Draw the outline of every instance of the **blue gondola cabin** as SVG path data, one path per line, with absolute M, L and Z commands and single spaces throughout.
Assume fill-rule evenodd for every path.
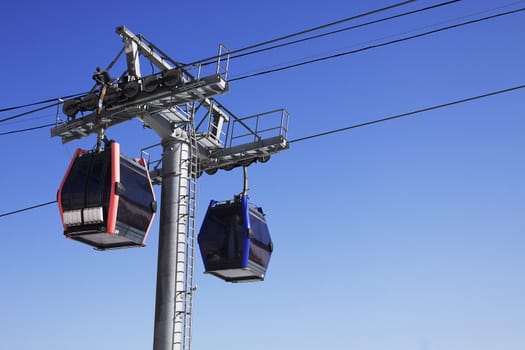
M 89 151 L 77 149 L 64 177 L 57 194 L 58 205 L 66 237 L 89 245 L 99 250 L 144 246 L 156 209 L 155 197 L 147 167 L 143 159 L 130 159 L 121 154 L 119 144 L 112 141 L 103 151 Z
M 242 195 L 231 201 L 220 203 L 215 201 L 211 201 L 198 236 L 198 241 L 206 273 L 214 275 L 228 282 L 246 282 L 263 281 L 273 248 L 273 244 L 269 233 L 264 214 L 261 208 L 249 204 L 246 196 Z

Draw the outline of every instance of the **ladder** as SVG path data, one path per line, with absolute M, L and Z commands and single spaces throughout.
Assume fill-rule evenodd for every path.
M 183 150 L 186 154 L 182 157 L 180 166 L 181 172 L 179 181 L 178 215 L 177 244 L 175 280 L 176 286 L 175 292 L 173 340 L 172 350 L 191 350 L 193 294 L 195 290 L 193 278 L 194 278 L 196 213 L 197 180 L 198 174 L 198 157 L 197 140 L 194 125 L 195 103 L 190 102 L 177 106 L 178 112 L 186 116 L 188 120 L 180 127 L 186 131 L 187 139 L 187 146 Z

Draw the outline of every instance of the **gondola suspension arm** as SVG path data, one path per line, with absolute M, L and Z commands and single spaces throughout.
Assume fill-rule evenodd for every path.
M 243 189 L 242 196 L 245 197 L 247 196 L 248 190 L 248 177 L 247 166 L 243 166 Z

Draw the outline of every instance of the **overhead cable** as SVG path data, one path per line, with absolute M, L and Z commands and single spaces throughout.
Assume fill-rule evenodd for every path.
M 84 95 L 87 93 L 79 93 L 81 94 L 76 94 L 62 97 L 53 99 L 47 100 L 47 102 L 54 101 L 58 101 L 53 103 L 34 109 L 17 114 L 7 117 L 0 119 L 0 123 L 15 119 L 34 113 L 50 108 L 58 106 L 63 103 L 64 98 L 65 99 L 79 97 Z M 25 105 L 26 106 L 38 105 L 39 104 L 46 103 L 45 101 L 37 102 Z M 10 107 L 9 110 L 17 109 L 18 108 L 22 108 L 22 106 L 17 106 L 15 107 Z
M 28 111 L 21 113 L 8 117 L 1 119 L 0 118 L 0 123 L 4 122 L 18 118 L 37 112 L 59 105 L 62 102 L 58 102 L 52 104 L 41 107 Z
M 391 5 L 378 9 L 370 11 L 325 24 L 297 32 L 289 34 L 279 37 L 248 46 L 235 50 L 229 52 L 228 54 L 235 54 L 244 51 L 267 45 L 294 37 L 306 34 L 311 32 L 316 31 L 343 23 L 361 18 L 409 4 L 418 0 L 410 0 L 408 1 L 404 1 Z M 217 59 L 222 57 L 222 55 L 217 55 L 186 64 L 188 66 L 201 64 L 205 64 L 209 61 L 214 61 Z
M 310 64 L 328 60 L 365 51 L 407 41 L 441 32 L 452 29 L 500 17 L 517 13 L 525 10 L 524 8 L 514 10 L 500 13 L 452 25 L 421 33 L 385 42 L 365 47 L 332 55 L 322 57 L 288 65 L 282 67 L 266 70 L 229 79 L 229 82 L 237 81 L 273 73 L 290 69 Z
M 46 103 L 56 102 L 54 104 L 44 107 L 40 109 L 36 109 L 32 111 L 28 111 L 28 112 L 21 115 L 20 116 L 39 111 L 48 108 L 56 106 L 61 104 L 63 100 L 79 97 L 85 96 L 88 92 L 82 92 L 84 93 L 79 93 L 65 96 L 48 99 L 26 104 L 16 106 L 8 107 L 0 109 L 0 113 L 3 112 L 34 106 Z M 123 53 L 125 48 L 123 47 L 106 69 L 107 72 L 112 68 L 118 59 Z M 15 118 L 19 116 L 15 116 L 13 117 L 5 119 L 8 120 Z M 1 119 L 0 118 L 0 122 L 4 121 L 6 120 Z
M 55 106 L 61 103 L 60 101 L 63 100 L 71 98 L 79 97 L 84 95 L 87 93 L 76 93 L 78 94 L 73 94 L 71 95 L 53 98 L 27 104 L 9 107 L 0 109 L 0 112 L 4 112 L 23 108 L 39 105 L 41 104 L 54 102 L 56 103 L 49 107 Z M 4 120 L 0 120 L 0 122 L 2 121 Z
M 0 217 L 3 217 L 12 215 L 26 211 L 34 209 L 41 207 L 50 205 L 57 202 L 55 199 L 54 201 L 50 201 L 48 202 L 35 205 L 17 210 L 0 214 Z
M 40 125 L 38 126 L 20 129 L 12 130 L 0 133 L 0 136 L 4 136 L 6 135 L 20 133 L 29 131 L 33 131 L 39 129 L 55 126 L 57 125 L 56 123 L 52 123 L 50 124 Z
M 300 39 L 295 40 L 288 42 L 247 52 L 232 55 L 232 52 L 229 52 L 229 58 L 232 59 L 243 57 L 283 47 L 289 46 L 295 44 L 312 40 L 331 35 L 355 29 L 360 28 L 394 19 L 426 11 L 455 3 L 462 0 L 452 0 L 449 1 L 426 7 L 406 12 L 359 24 L 324 33 L 319 34 Z M 245 51 L 246 49 L 235 50 L 234 52 Z M 216 61 L 211 61 L 210 64 L 215 62 Z M 202 65 L 209 64 L 206 63 Z
M 307 140 L 329 135 L 362 127 L 402 118 L 412 116 L 418 114 L 448 107 L 489 97 L 495 96 L 525 88 L 525 84 L 513 87 L 504 89 L 483 94 L 471 97 L 469 97 L 441 104 L 412 111 L 366 122 L 336 129 L 295 139 L 288 142 L 290 143 L 294 143 Z

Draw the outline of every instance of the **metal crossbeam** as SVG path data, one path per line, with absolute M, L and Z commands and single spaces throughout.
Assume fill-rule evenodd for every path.
M 113 126 L 140 116 L 146 113 L 152 113 L 168 109 L 178 105 L 199 99 L 205 99 L 211 96 L 224 93 L 228 90 L 228 84 L 220 75 L 212 75 L 183 85 L 173 89 L 166 88 L 150 93 L 143 91 L 134 99 L 111 108 L 105 109 L 98 115 L 94 112 L 82 117 L 74 119 L 51 129 L 51 137 L 58 136 L 62 138 L 62 142 L 65 143 L 82 138 L 90 134 L 98 132 L 102 128 Z

